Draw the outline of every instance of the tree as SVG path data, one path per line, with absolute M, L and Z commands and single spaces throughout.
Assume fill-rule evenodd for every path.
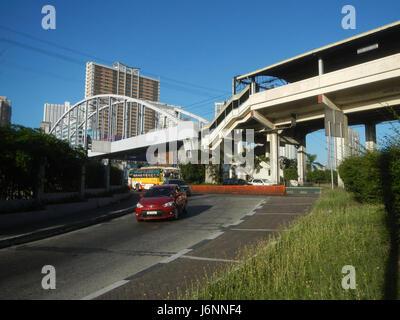
M 180 167 L 182 179 L 186 181 L 187 183 L 198 184 L 203 183 L 205 179 L 205 165 L 201 164 L 192 164 L 191 162 L 184 164 L 183 163 L 179 164 L 179 169 Z
M 281 158 L 280 156 L 280 166 L 282 170 L 286 169 L 293 168 L 297 169 L 297 159 L 290 159 L 282 156 Z
M 68 142 L 59 140 L 53 136 L 41 133 L 39 129 L 34 129 L 28 128 L 18 125 L 12 125 L 4 127 L 0 127 L 0 144 L 2 148 L 0 155 L 0 198 L 5 200 L 18 199 L 29 199 L 33 197 L 39 178 L 40 168 L 44 168 L 44 187 L 46 192 L 67 191 L 75 191 L 79 180 L 81 164 L 84 164 L 87 158 L 83 149 L 75 149 L 70 146 Z
M 284 170 L 283 168 L 284 175 L 284 179 L 287 180 L 296 180 L 298 179 L 298 175 L 297 168 L 285 168 Z
M 318 155 L 308 154 L 307 152 L 306 157 L 306 161 L 307 171 L 308 173 L 316 169 L 317 168 L 315 163 L 317 156 Z

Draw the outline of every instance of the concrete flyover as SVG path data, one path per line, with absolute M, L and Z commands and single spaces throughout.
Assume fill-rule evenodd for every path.
M 400 26 L 400 21 L 309 52 L 241 76 L 233 77 L 233 95 L 215 119 L 203 129 L 205 133 L 201 143 L 203 147 L 215 148 L 235 129 L 255 129 L 256 141 L 264 144 L 266 155 L 270 157 L 272 182 L 279 183 L 279 144 L 294 144 L 298 146 L 298 172 L 300 185 L 305 182 L 306 134 L 324 128 L 325 110 L 337 110 L 343 115 L 344 121 L 343 129 L 344 137 L 339 139 L 344 148 L 342 159 L 347 153 L 348 126 L 363 124 L 366 129 L 366 147 L 372 149 L 376 147 L 375 127 L 377 123 L 394 120 L 393 110 L 400 112 Z M 242 87 L 242 92 L 236 92 Z

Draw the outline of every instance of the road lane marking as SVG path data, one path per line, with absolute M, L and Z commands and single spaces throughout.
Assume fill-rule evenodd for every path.
M 92 300 L 104 294 L 121 286 L 124 285 L 130 281 L 128 280 L 122 280 L 117 282 L 116 282 L 113 284 L 104 288 L 89 295 L 81 299 L 82 300 Z
M 206 261 L 223 262 L 234 263 L 238 263 L 241 261 L 235 260 L 224 259 L 212 258 L 203 257 L 193 256 L 184 255 L 179 258 L 182 258 L 196 260 Z
M 222 226 L 225 228 L 227 228 L 231 226 L 235 226 L 243 222 L 244 222 L 244 221 L 240 219 L 240 220 L 237 221 L 233 223 L 229 224 L 226 224 Z
M 275 203 L 271 202 L 273 203 L 269 203 L 269 206 L 283 206 L 281 205 L 286 206 L 311 206 L 311 204 L 309 203 Z
M 185 249 L 183 250 L 182 250 L 175 254 L 161 261 L 160 262 L 160 263 L 164 263 L 165 264 L 177 259 L 183 255 L 193 250 L 191 249 Z
M 234 229 L 230 229 L 233 231 L 250 231 L 267 232 L 276 232 L 285 231 L 285 230 L 269 229 L 252 229 L 246 228 L 248 229 L 242 228 L 236 228 Z
M 206 240 L 213 240 L 215 239 L 224 233 L 223 231 L 219 232 L 218 232 L 210 236 L 211 237 L 206 238 Z
M 304 215 L 304 213 L 285 213 L 269 212 L 257 212 L 257 215 Z

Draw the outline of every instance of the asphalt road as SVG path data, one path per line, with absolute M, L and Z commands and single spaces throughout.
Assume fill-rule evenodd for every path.
M 138 273 L 151 267 L 179 252 L 217 234 L 226 225 L 233 224 L 255 208 L 259 203 L 268 197 L 262 196 L 228 195 L 195 195 L 189 198 L 188 215 L 182 219 L 177 221 L 147 222 L 137 223 L 133 214 L 129 214 L 120 218 L 104 223 L 44 240 L 0 250 L 0 299 L 81 299 L 114 283 L 133 276 Z M 45 275 L 41 272 L 43 265 L 53 265 L 56 270 L 56 290 L 44 290 L 41 285 L 42 279 Z

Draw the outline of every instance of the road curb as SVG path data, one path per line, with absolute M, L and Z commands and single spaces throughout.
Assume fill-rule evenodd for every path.
M 0 240 L 0 249 L 6 248 L 12 246 L 26 243 L 40 240 L 57 235 L 77 230 L 97 224 L 111 220 L 125 215 L 134 211 L 136 206 L 133 206 L 128 208 L 115 211 L 102 215 L 98 217 L 70 224 L 66 224 L 61 226 L 53 227 L 48 228 L 25 234 L 15 236 L 5 239 Z

